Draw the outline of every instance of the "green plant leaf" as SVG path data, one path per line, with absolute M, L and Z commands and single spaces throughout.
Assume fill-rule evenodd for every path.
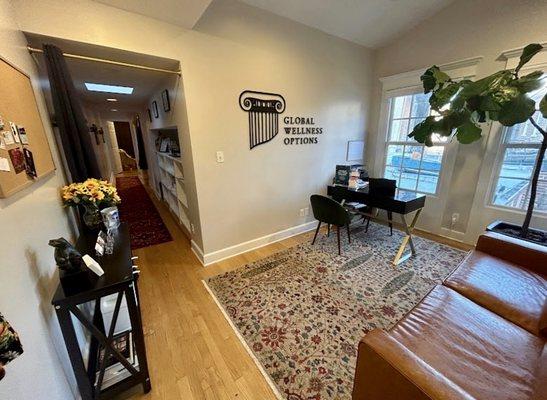
M 438 84 L 442 84 L 450 80 L 450 77 L 446 73 L 442 71 L 437 67 L 433 69 L 433 76 Z
M 443 86 L 444 83 L 450 81 L 450 77 L 445 73 L 440 70 L 436 65 L 434 65 L 425 71 L 420 78 L 422 82 L 424 90 L 424 94 L 429 93 L 437 87 L 439 88 Z
M 430 105 L 433 109 L 438 111 L 447 104 L 448 104 L 453 97 L 460 89 L 460 85 L 457 83 L 449 83 L 448 85 L 438 90 L 434 91 L 429 100 Z
M 491 95 L 489 94 L 484 96 L 480 97 L 480 101 L 478 106 L 478 110 L 479 109 L 483 111 L 499 111 L 501 108 L 501 104 Z
M 524 95 L 520 95 L 502 105 L 502 106 L 499 112 L 499 122 L 505 126 L 512 126 L 524 122 L 534 114 L 535 110 L 535 101 L 532 99 Z
M 523 50 L 522 54 L 521 54 L 519 63 L 515 70 L 515 73 L 518 73 L 521 68 L 528 62 L 532 59 L 532 57 L 543 49 L 543 46 L 539 44 L 535 43 L 526 46 Z
M 433 66 L 425 71 L 420 78 L 420 81 L 421 79 L 424 90 L 424 94 L 426 94 L 430 92 L 434 89 L 436 85 L 436 81 L 433 75 L 433 69 L 439 67 Z
M 540 102 L 539 107 L 539 109 L 542 114 L 544 118 L 547 118 L 547 93 L 542 99 Z
M 463 144 L 468 144 L 476 141 L 481 138 L 482 129 L 471 121 L 467 121 L 462 125 L 457 128 L 456 132 L 456 136 L 459 142 Z
M 491 75 L 474 82 L 469 82 L 468 84 L 464 85 L 460 95 L 466 99 L 476 96 L 482 95 L 485 93 L 492 92 L 498 90 L 502 86 L 508 84 L 511 80 L 512 75 L 510 71 L 502 70 L 504 71 L 499 71 Z
M 431 136 L 433 129 L 433 125 L 436 119 L 432 116 L 428 116 L 425 120 L 421 122 L 416 125 L 411 133 L 409 133 L 408 137 L 413 138 L 420 143 L 425 143 L 427 138 Z
M 519 79 L 512 81 L 511 85 L 517 88 L 521 94 L 531 92 L 540 88 L 541 88 L 544 83 L 543 81 L 546 77 L 542 71 L 535 71 L 531 73 L 519 78 Z

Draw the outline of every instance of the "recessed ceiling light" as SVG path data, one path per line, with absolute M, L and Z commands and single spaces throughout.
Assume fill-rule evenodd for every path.
M 116 112 L 119 110 L 115 109 L 111 109 L 112 112 Z
M 87 90 L 91 91 L 111 93 L 124 94 L 132 94 L 134 88 L 130 87 L 111 85 L 92 83 L 87 83 L 86 81 L 85 85 Z
M 117 102 L 118 100 L 114 98 L 107 98 L 106 101 L 113 102 Z

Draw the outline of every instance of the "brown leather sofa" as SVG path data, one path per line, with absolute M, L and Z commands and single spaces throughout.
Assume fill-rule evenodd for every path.
M 389 331 L 377 329 L 370 332 L 360 341 L 352 400 L 420 400 L 425 399 L 506 400 L 547 400 L 547 247 L 489 232 L 479 238 L 476 248 L 441 285 L 437 286 L 413 309 Z

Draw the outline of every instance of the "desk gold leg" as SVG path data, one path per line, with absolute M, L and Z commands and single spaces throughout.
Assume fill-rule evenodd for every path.
M 412 237 L 412 232 L 414 229 L 422 209 L 418 209 L 411 222 L 409 226 L 404 215 L 405 214 L 401 214 L 402 224 L 406 234 L 392 263 L 396 266 L 402 263 L 412 256 L 416 254 L 416 252 Z M 404 254 L 407 245 L 410 245 L 410 249 L 411 251 Z

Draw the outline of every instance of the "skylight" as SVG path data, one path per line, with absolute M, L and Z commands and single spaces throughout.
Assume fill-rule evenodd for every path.
M 119 86 L 94 83 L 90 83 L 86 82 L 85 85 L 87 90 L 91 91 L 111 93 L 124 94 L 132 94 L 134 88 L 132 87 Z

